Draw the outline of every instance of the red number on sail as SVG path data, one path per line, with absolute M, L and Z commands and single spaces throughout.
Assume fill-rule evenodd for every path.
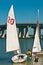
M 8 24 L 9 22 L 12 26 L 14 23 L 14 19 L 9 17 L 8 18 Z

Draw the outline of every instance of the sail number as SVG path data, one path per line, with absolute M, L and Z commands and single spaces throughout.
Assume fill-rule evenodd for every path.
M 8 17 L 8 24 L 9 22 L 12 26 L 14 23 L 14 19 L 10 17 Z

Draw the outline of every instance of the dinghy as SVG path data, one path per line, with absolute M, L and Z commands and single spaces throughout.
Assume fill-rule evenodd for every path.
M 7 29 L 6 42 L 6 52 L 9 52 L 14 51 L 14 54 L 16 51 L 16 55 L 15 55 L 10 59 L 14 62 L 17 63 L 18 62 L 22 62 L 26 61 L 27 57 L 27 55 L 26 54 L 22 54 L 20 48 L 20 46 L 17 33 L 16 27 L 16 23 L 14 13 L 13 5 L 12 5 L 8 14 L 7 25 Z

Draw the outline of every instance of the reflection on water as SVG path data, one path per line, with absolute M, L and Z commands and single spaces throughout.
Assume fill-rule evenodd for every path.
M 34 65 L 30 62 L 25 62 L 23 63 L 19 63 L 17 64 L 13 63 L 13 65 Z
M 13 65 L 32 65 L 31 62 L 24 62 L 22 63 L 16 63 L 18 64 L 13 63 Z

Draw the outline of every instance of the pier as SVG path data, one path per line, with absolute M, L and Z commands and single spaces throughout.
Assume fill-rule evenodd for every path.
M 19 39 L 20 38 L 27 38 L 34 37 L 36 29 L 37 23 L 38 22 L 33 22 L 23 23 L 19 22 L 21 23 L 16 23 L 17 31 Z M 0 38 L 2 38 L 6 37 L 6 32 L 7 24 L 6 23 L 4 24 L 0 24 Z M 39 22 L 40 35 L 41 37 L 41 31 L 43 28 L 43 23 L 41 23 Z M 33 35 L 31 34 L 30 36 L 29 29 L 30 27 L 33 31 Z M 32 31 L 31 32 L 32 34 Z M 42 34 L 42 36 L 43 36 L 43 35 Z

